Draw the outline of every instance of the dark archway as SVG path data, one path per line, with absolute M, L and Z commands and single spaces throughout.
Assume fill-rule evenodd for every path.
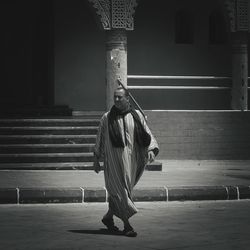
M 49 106 L 54 104 L 54 82 L 53 78 L 54 70 L 54 0 L 39 0 L 37 1 L 27 0 L 20 1 L 13 1 L 9 2 L 5 1 L 0 3 L 1 15 L 1 28 L 2 36 L 0 50 L 2 64 L 1 69 L 1 80 L 0 103 L 3 108 L 14 107 L 22 107 Z

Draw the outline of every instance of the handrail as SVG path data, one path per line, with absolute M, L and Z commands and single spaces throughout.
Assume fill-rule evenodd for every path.
M 163 75 L 127 75 L 127 79 L 143 79 L 168 80 L 230 80 L 233 78 L 230 76 L 192 76 L 188 75 L 184 76 L 168 75 L 161 76 Z M 157 89 L 162 90 L 166 89 L 171 90 L 179 89 L 188 90 L 224 90 L 231 89 L 231 87 L 229 86 L 185 86 L 177 85 L 179 86 L 162 85 L 158 86 L 154 85 L 155 86 L 141 85 L 133 85 L 131 86 L 127 86 L 128 89 Z M 248 80 L 250 80 L 250 77 L 248 77 Z M 250 87 L 247 88 L 250 89 Z
M 119 78 L 117 80 L 120 86 L 121 85 L 122 87 L 127 93 L 133 102 L 135 106 L 136 106 L 143 116 L 146 121 L 147 119 L 147 118 L 145 114 L 140 106 L 132 95 L 129 91 L 128 88 L 125 87 Z
M 187 76 L 177 76 L 171 75 L 173 76 L 167 75 L 163 76 L 145 75 L 127 75 L 127 78 L 130 79 L 167 79 L 190 80 L 227 80 L 232 79 L 232 77 L 226 76 Z
M 148 86 L 142 85 L 140 86 L 134 85 L 132 86 L 128 86 L 128 89 L 167 89 L 171 90 L 178 89 L 183 89 L 192 90 L 190 89 L 202 90 L 207 89 L 207 90 L 224 89 L 230 89 L 230 87 L 224 86 Z

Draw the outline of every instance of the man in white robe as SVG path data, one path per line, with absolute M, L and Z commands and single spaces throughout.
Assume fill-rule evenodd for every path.
M 109 230 L 114 231 L 120 230 L 114 224 L 113 216 L 115 215 L 122 220 L 124 224 L 123 234 L 134 238 L 137 234 L 129 222 L 129 218 L 138 211 L 132 199 L 132 191 L 142 174 L 147 162 L 152 162 L 159 151 L 158 145 L 155 139 L 147 125 L 145 120 L 142 114 L 130 107 L 128 92 L 123 89 L 119 88 L 114 91 L 114 105 L 109 112 L 106 112 L 101 119 L 98 131 L 94 153 L 95 154 L 94 169 L 97 174 L 100 170 L 100 159 L 103 158 L 104 162 L 104 173 L 105 183 L 108 194 L 109 210 L 102 220 Z

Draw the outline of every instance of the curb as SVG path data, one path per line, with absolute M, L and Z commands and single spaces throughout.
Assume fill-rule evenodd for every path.
M 85 187 L 78 187 L 74 188 L 0 188 L 0 204 L 36 204 L 59 203 L 78 203 L 101 202 L 107 202 L 108 196 L 106 188 L 102 187 L 91 188 Z M 250 199 L 250 186 L 193 186 L 173 187 L 169 187 L 163 186 L 165 187 L 135 188 L 133 192 L 133 199 L 135 202 L 156 201 L 167 201 L 165 202 L 176 201 L 221 200 L 231 200 Z

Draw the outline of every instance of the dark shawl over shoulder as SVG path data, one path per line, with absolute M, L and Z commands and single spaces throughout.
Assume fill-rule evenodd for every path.
M 130 112 L 133 117 L 134 121 L 134 135 L 135 139 L 139 146 L 143 147 L 147 147 L 149 146 L 151 141 L 151 137 L 145 130 L 141 122 L 141 120 L 136 110 L 131 107 L 127 110 L 125 112 L 121 112 L 119 109 L 114 106 L 113 106 L 110 111 L 108 117 L 108 123 L 109 135 L 113 146 L 116 147 L 125 147 L 124 142 L 122 138 L 121 132 L 118 125 L 118 116 L 122 116 L 123 117 Z

